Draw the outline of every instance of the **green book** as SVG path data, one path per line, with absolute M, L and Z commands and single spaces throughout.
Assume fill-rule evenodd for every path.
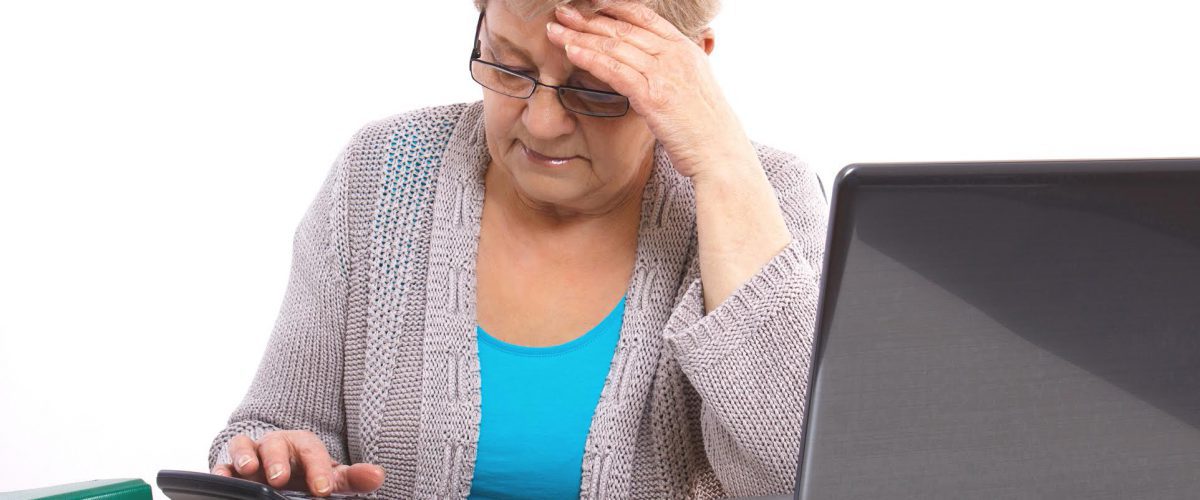
M 129 500 L 152 500 L 152 491 L 150 485 L 139 479 L 108 479 L 106 480 L 95 480 L 47 487 L 43 488 L 0 493 L 0 500 Z

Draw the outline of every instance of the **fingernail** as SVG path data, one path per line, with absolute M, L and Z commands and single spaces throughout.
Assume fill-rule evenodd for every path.
M 280 464 L 274 464 L 270 466 L 268 480 L 274 480 L 283 473 L 283 466 Z
M 247 464 L 251 461 L 251 457 L 247 455 L 241 455 L 237 460 L 237 467 L 239 470 L 244 468 L 246 464 Z
M 554 22 L 548 22 L 546 26 L 548 31 L 556 34 L 561 33 L 563 29 L 562 26 Z
M 568 53 L 574 54 L 579 50 L 574 46 L 568 44 L 564 46 L 564 50 Z
M 560 4 L 555 8 L 560 12 L 572 16 L 577 13 L 576 9 L 575 9 L 568 4 Z
M 318 477 L 314 482 L 315 487 L 317 493 L 322 494 L 328 493 L 329 487 L 329 482 L 327 478 L 323 477 Z

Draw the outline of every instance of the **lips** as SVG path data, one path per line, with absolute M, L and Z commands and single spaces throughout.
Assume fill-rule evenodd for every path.
M 578 156 L 566 157 L 553 157 L 547 156 L 529 148 L 522 143 L 521 146 L 524 153 L 529 160 L 533 163 L 549 166 L 563 166 L 573 159 L 579 158 Z

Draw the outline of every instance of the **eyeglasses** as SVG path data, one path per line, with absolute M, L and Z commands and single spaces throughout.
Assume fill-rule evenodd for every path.
M 569 111 L 589 116 L 602 117 L 619 117 L 625 115 L 629 108 L 629 101 L 627 97 L 617 93 L 570 86 L 557 86 L 544 84 L 533 77 L 496 63 L 481 60 L 481 42 L 479 36 L 485 13 L 481 10 L 477 24 L 474 45 L 470 61 L 470 70 L 472 78 L 483 87 L 506 96 L 522 99 L 530 99 L 538 86 L 554 89 L 562 106 Z

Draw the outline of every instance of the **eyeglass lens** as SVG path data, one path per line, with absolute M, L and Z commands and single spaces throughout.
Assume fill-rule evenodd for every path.
M 516 98 L 526 99 L 532 96 L 536 86 L 535 81 L 526 75 L 517 74 L 479 60 L 473 60 L 470 65 L 473 79 L 482 86 L 499 93 Z M 620 116 L 626 113 L 628 108 L 628 100 L 622 96 L 571 88 L 556 88 L 561 104 L 567 109 L 576 112 L 596 116 Z

